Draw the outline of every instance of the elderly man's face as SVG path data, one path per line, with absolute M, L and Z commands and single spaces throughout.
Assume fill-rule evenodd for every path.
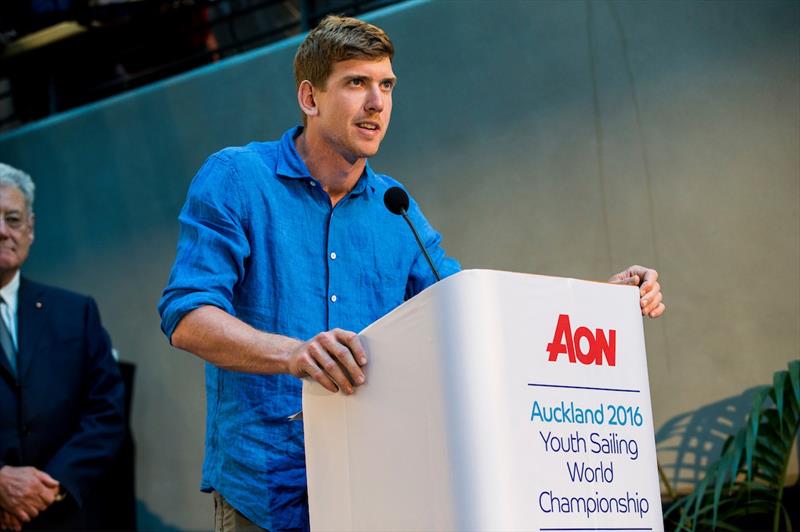
M 9 281 L 11 276 L 17 271 L 28 257 L 29 249 L 34 237 L 34 217 L 28 213 L 23 193 L 16 186 L 0 186 L 0 275 L 4 284 Z

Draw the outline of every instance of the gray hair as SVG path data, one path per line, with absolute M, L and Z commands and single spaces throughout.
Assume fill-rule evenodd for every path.
M 33 214 L 33 209 L 35 186 L 31 177 L 26 173 L 9 165 L 0 162 L 0 186 L 15 186 L 21 191 L 24 197 L 27 209 L 29 214 Z

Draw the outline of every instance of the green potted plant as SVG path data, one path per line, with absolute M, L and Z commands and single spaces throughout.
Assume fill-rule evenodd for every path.
M 791 530 L 791 521 L 784 493 L 790 456 L 800 427 L 800 360 L 794 360 L 788 364 L 788 369 L 774 373 L 773 384 L 759 389 L 744 427 L 727 439 L 719 459 L 708 467 L 706 474 L 691 494 L 676 500 L 665 512 L 665 523 L 679 530 L 735 530 L 756 526 L 761 529 L 771 525 L 773 531 Z

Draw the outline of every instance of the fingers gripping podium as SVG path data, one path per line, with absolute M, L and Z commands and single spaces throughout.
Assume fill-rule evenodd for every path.
M 437 283 L 360 332 L 369 356 L 366 383 L 353 396 L 334 395 L 311 381 L 304 384 L 303 401 L 311 528 L 315 530 L 588 530 L 598 528 L 662 530 L 661 510 L 644 339 L 637 288 L 569 279 L 469 269 Z

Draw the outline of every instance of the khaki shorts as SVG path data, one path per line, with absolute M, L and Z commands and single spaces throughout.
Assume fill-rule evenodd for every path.
M 268 532 L 261 528 L 250 521 L 228 503 L 218 492 L 213 491 L 214 501 L 214 528 L 215 532 Z

